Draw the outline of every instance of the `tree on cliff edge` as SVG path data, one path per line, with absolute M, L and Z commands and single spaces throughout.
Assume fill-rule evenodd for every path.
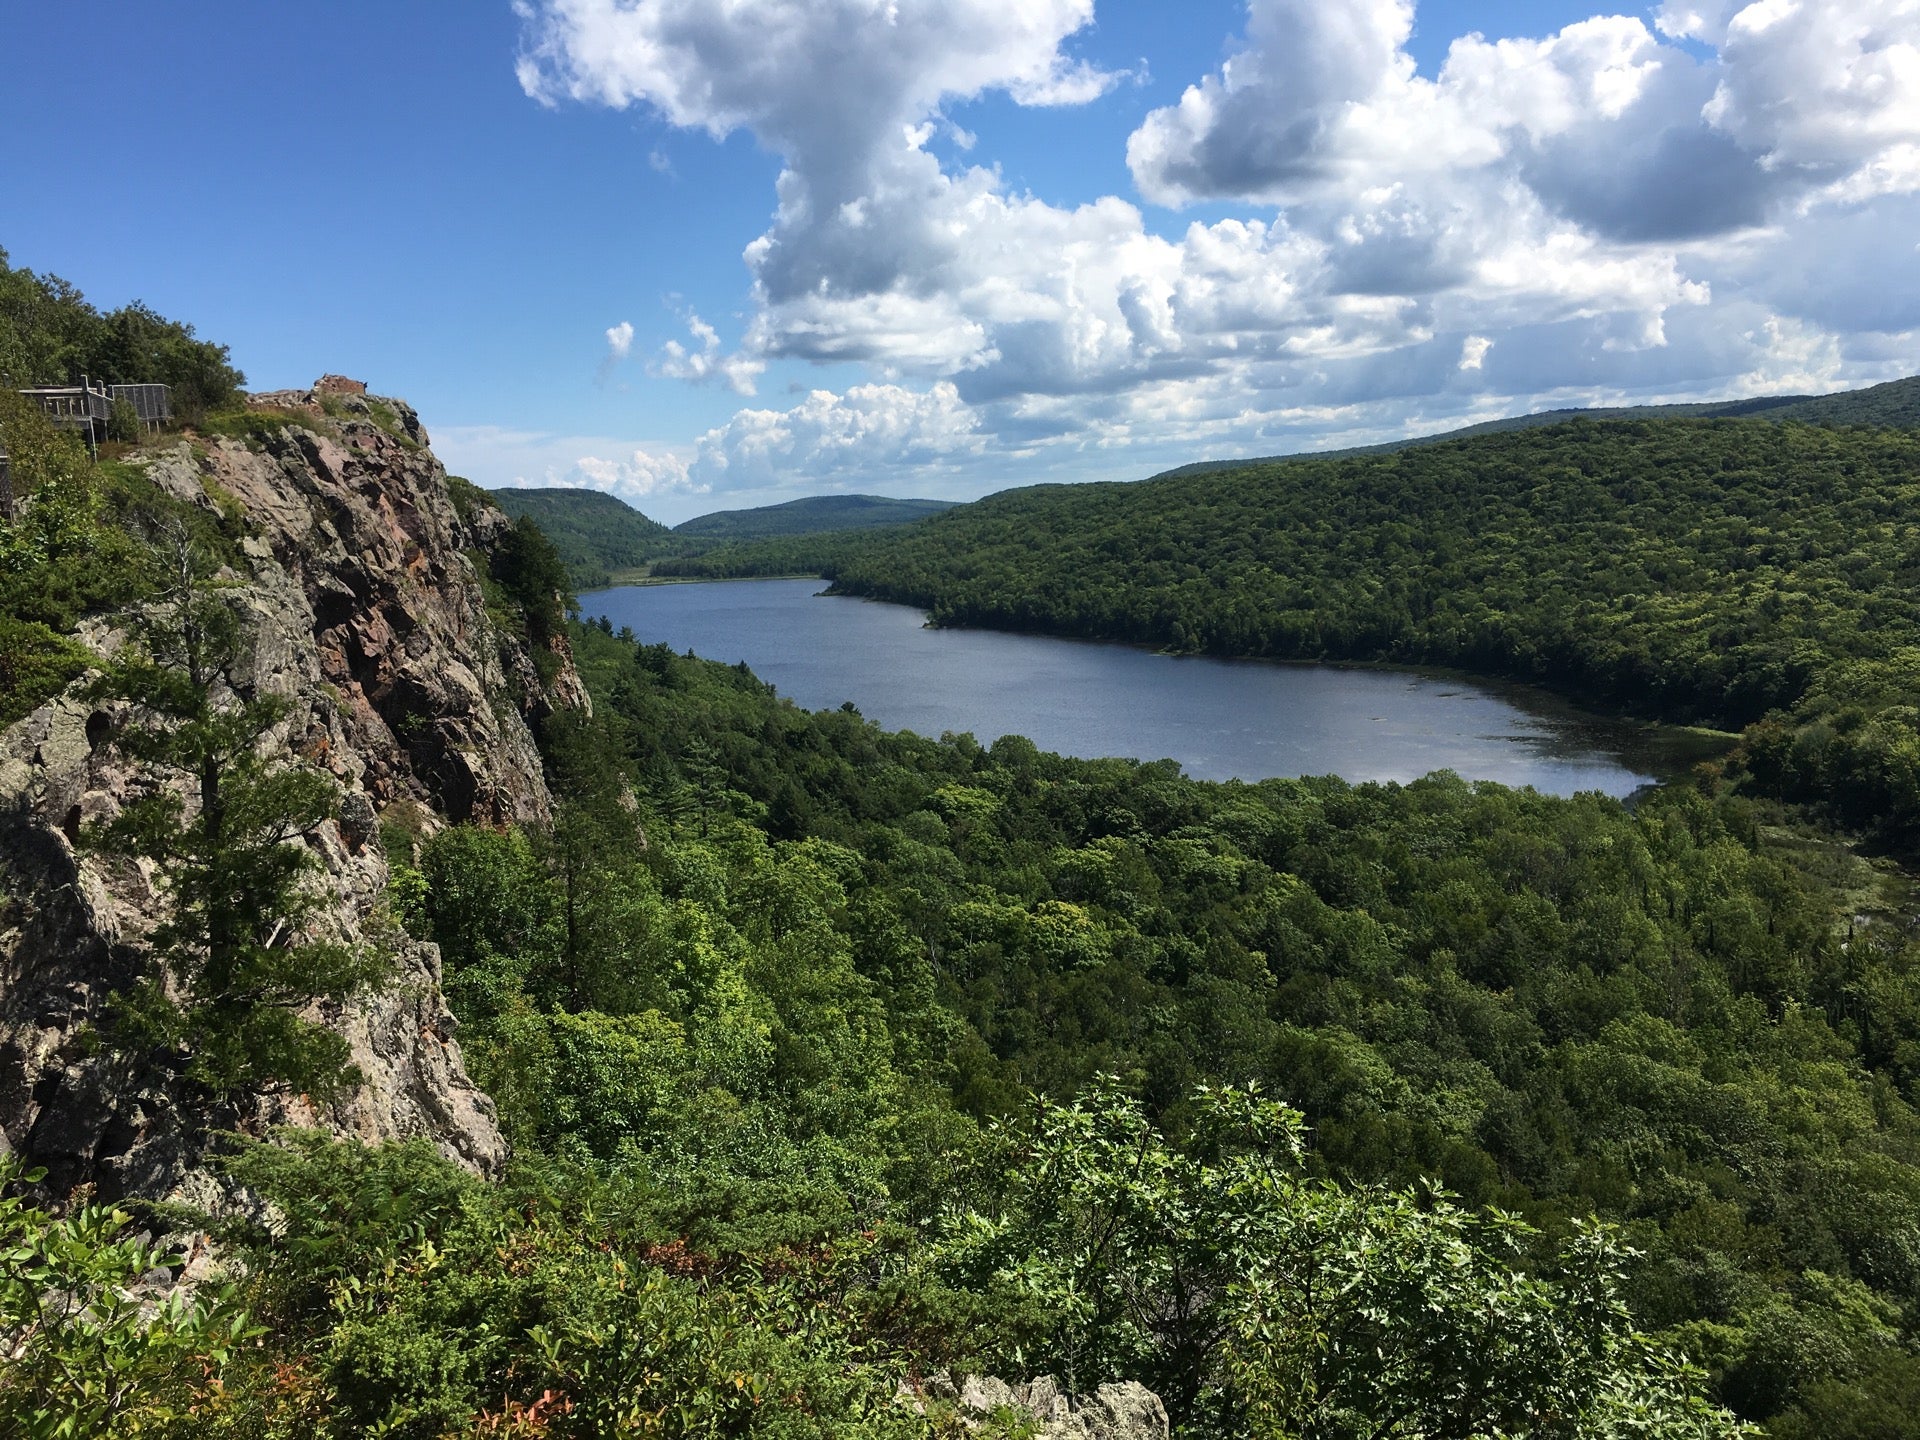
M 385 961 L 363 948 L 317 939 L 310 933 L 323 899 L 309 881 L 317 859 L 300 841 L 333 816 L 336 794 L 332 779 L 312 769 L 279 764 L 262 743 L 288 707 L 278 695 L 243 698 L 229 690 L 229 679 L 253 640 L 230 594 L 206 578 L 206 565 L 184 534 L 170 537 L 168 593 L 139 621 L 136 640 L 97 688 L 99 694 L 133 702 L 144 717 L 115 738 L 119 748 L 144 763 L 158 783 L 86 839 L 103 851 L 154 861 L 170 912 L 151 934 L 154 971 L 116 999 L 108 1029 L 117 1048 L 169 1054 L 187 1077 L 218 1095 L 280 1086 L 324 1096 L 352 1079 L 343 1038 L 299 1013 L 314 1002 L 344 1000 L 379 976 Z

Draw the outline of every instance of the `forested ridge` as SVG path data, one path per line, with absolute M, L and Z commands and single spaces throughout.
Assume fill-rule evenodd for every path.
M 532 523 L 480 556 L 489 626 L 550 684 L 571 657 L 594 705 L 550 707 L 539 741 L 554 804 L 550 822 L 452 825 L 396 802 L 365 832 L 389 879 L 374 929 L 388 949 L 435 941 L 462 1051 L 514 1144 L 505 1176 L 484 1181 L 417 1142 L 373 1146 L 316 1131 L 229 1142 L 222 1195 L 101 1206 L 0 1166 L 0 1435 L 1018 1436 L 1027 1416 L 958 1414 L 941 1372 L 1150 1385 L 1183 1437 L 1730 1437 L 1743 1417 L 1792 1440 L 1879 1440 L 1920 1430 L 1920 945 L 1910 881 L 1753 785 L 1708 772 L 1627 805 L 1432 777 L 1402 787 L 1314 779 L 1202 784 L 1167 763 L 1063 759 L 1021 740 L 886 733 L 852 709 L 805 713 L 750 674 L 568 618 L 561 555 Z M 1616 623 L 1567 674 L 1597 687 L 1639 655 L 1674 713 L 1731 721 L 1791 706 L 1747 736 L 1749 768 L 1850 764 L 1895 786 L 1867 741 L 1898 735 L 1909 543 L 1910 437 L 1692 422 L 1495 437 L 1534 459 L 1480 469 L 1435 450 L 1319 468 L 1321 506 L 1286 473 L 1006 496 L 842 552 L 845 583 L 892 573 L 1035 626 L 1065 613 L 1182 646 L 1292 616 L 1289 645 L 1475 645 L 1516 673 L 1555 679 L 1556 604 Z M 121 733 L 87 738 L 158 775 L 191 764 L 226 784 L 232 823 L 154 798 L 68 840 L 148 871 L 179 900 L 144 969 L 99 1003 L 91 1036 L 136 1090 L 162 1072 L 202 1087 L 211 1124 L 244 1085 L 350 1086 L 316 1025 L 286 1019 L 370 983 L 311 935 L 284 833 L 330 803 L 310 758 L 261 747 L 271 699 L 229 704 L 198 680 L 208 646 L 245 648 L 249 517 L 231 495 L 194 505 L 147 484 L 138 452 L 97 464 L 21 406 L 0 408 L 24 507 L 0 528 L 0 697 L 11 720 L 75 686 L 144 707 Z M 217 1239 L 216 1270 L 160 1302 L 200 1227 Z M 229 428 L 266 446 L 298 418 L 251 415 Z M 1058 562 L 1063 582 L 1017 618 L 1013 597 Z M 83 643 L 108 621 L 129 635 L 110 662 Z
M 840 589 L 926 606 L 935 622 L 1041 628 L 1215 653 L 1293 658 L 1378 658 L 1451 665 L 1536 680 L 1660 716 L 1738 726 L 1800 699 L 1827 662 L 1877 657 L 1911 642 L 1918 620 L 1905 596 L 1920 573 L 1920 549 L 1905 519 L 1920 496 L 1920 436 L 1902 431 L 1841 432 L 1739 421 L 1575 422 L 1544 431 L 1487 437 L 1382 457 L 1286 465 L 1136 485 L 1071 485 L 1006 492 L 850 553 L 830 568 Z
M 1912 599 L 1920 572 L 1920 432 L 1744 420 L 1574 421 L 1551 428 L 1491 435 L 1377 456 L 1277 464 L 1131 484 L 1040 487 L 997 494 L 902 533 L 719 552 L 679 568 L 719 574 L 816 567 L 841 591 L 925 606 L 934 622 L 1038 630 L 1218 654 L 1294 659 L 1365 659 L 1448 666 L 1545 684 L 1586 701 L 1652 719 L 1748 728 L 1747 765 L 1770 792 L 1827 807 L 1836 819 L 1909 846 L 1920 822 L 1913 657 L 1920 624 Z
M 954 502 L 918 499 L 901 499 L 858 494 L 811 496 L 783 503 L 742 510 L 718 511 L 691 519 L 673 527 L 675 535 L 711 541 L 751 539 L 780 535 L 892 526 L 910 523 L 952 507 Z
M 1679 403 L 1613 407 L 1561 408 L 1479 422 L 1450 431 L 1319 454 L 1304 452 L 1293 455 L 1193 462 L 1162 473 L 1158 478 L 1240 468 L 1290 459 L 1337 458 L 1383 453 L 1483 435 L 1562 424 L 1575 419 L 1641 421 L 1658 419 L 1759 417 L 1774 421 L 1796 420 L 1820 425 L 1920 426 L 1920 375 L 1861 389 L 1816 396 L 1808 395 L 1758 396 L 1736 401 Z
M 664 572 L 676 557 L 695 556 L 722 545 L 763 539 L 906 525 L 952 507 L 950 502 L 853 495 L 814 496 L 754 509 L 712 512 L 668 529 L 614 496 L 601 491 L 572 488 L 507 488 L 488 491 L 494 502 L 515 518 L 530 518 L 542 525 L 566 567 L 573 587 L 584 591 L 624 582 L 658 568 Z
M 487 491 L 492 502 L 517 519 L 525 517 L 538 524 L 566 564 L 570 583 L 577 589 L 591 589 L 611 584 L 615 573 L 638 565 L 673 546 L 672 532 L 611 495 L 598 491 L 570 488 L 509 488 Z

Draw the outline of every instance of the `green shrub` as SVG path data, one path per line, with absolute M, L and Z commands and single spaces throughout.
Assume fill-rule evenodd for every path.
M 123 444 L 136 444 L 144 437 L 144 426 L 134 405 L 124 398 L 114 398 L 107 428 L 108 439 Z
M 235 1387 L 265 1401 L 293 1366 L 305 1366 L 315 1385 L 311 1419 L 341 1433 L 420 1437 L 481 1433 L 575 1436 L 904 1437 L 936 1434 L 929 1421 L 893 1400 L 893 1374 L 858 1331 L 865 1276 L 884 1258 L 857 1241 L 843 1251 L 789 1252 L 733 1263 L 688 1248 L 649 1222 L 634 1190 L 614 1190 L 574 1171 L 528 1169 L 506 1187 L 487 1186 L 460 1172 L 419 1141 L 370 1149 L 312 1134 L 286 1134 L 278 1145 L 250 1147 L 230 1163 L 231 1174 L 276 1207 L 273 1227 L 242 1221 L 227 1231 L 253 1265 L 252 1295 L 276 1340 Z
M 456 513 L 463 523 L 471 524 L 476 514 L 482 510 L 498 508 L 485 490 L 464 477 L 449 474 L 445 477 L 450 499 Z
M 1612 1231 L 1580 1228 L 1544 1279 L 1522 1264 L 1531 1228 L 1497 1210 L 1476 1215 L 1437 1195 L 1338 1185 L 1305 1175 L 1304 1117 L 1249 1090 L 1203 1088 L 1195 1098 L 1193 1132 L 1184 1146 L 1172 1146 L 1110 1078 L 1099 1081 L 1074 1105 L 1045 1105 L 1031 1133 L 1022 1137 L 996 1214 L 963 1213 L 940 1260 L 1000 1302 L 1012 1353 L 1045 1353 L 1064 1363 L 1070 1387 L 1135 1376 L 1157 1390 L 1183 1433 L 1357 1439 L 1380 1434 L 1721 1437 L 1750 1433 L 1699 1397 L 1702 1379 L 1635 1332 L 1622 1293 L 1629 1252 Z
M 58 1437 L 188 1434 L 221 1410 L 221 1376 L 242 1345 L 262 1334 L 229 1287 L 202 1285 L 190 1296 L 177 1289 L 161 1297 L 138 1289 L 144 1279 L 179 1263 L 181 1258 L 129 1233 L 132 1217 L 117 1209 L 82 1202 L 59 1218 L 23 1199 L 18 1188 L 42 1181 L 45 1172 L 22 1173 L 14 1158 L 0 1158 L 0 1390 L 0 1440 L 53 1440 Z
M 392 406 L 377 398 L 367 397 L 367 406 L 375 424 L 398 442 L 405 449 L 418 451 L 421 447 L 405 430 L 401 423 L 398 413 Z
M 57 694 L 87 669 L 92 657 L 84 647 L 37 622 L 19 621 L 0 615 L 0 727 L 14 722 Z
M 195 428 L 204 434 L 221 436 L 255 445 L 277 438 L 288 426 L 313 427 L 314 417 L 302 411 L 246 406 L 206 414 L 195 423 Z

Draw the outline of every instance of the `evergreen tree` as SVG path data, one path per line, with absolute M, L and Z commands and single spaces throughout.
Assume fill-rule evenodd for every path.
M 252 637 L 231 596 L 206 577 L 204 562 L 184 534 L 171 537 L 171 584 L 140 622 L 136 642 L 97 687 L 98 694 L 134 702 L 145 719 L 116 737 L 119 748 L 146 764 L 157 784 L 87 838 L 102 851 L 155 861 L 171 912 L 152 934 L 154 971 L 116 1002 L 111 1030 L 120 1046 L 162 1049 L 194 1081 L 222 1096 L 277 1085 L 324 1095 L 351 1081 L 344 1039 L 299 1013 L 315 1002 L 341 1002 L 379 976 L 385 961 L 366 949 L 317 938 L 313 932 L 322 898 L 308 882 L 318 862 L 301 841 L 333 816 L 336 792 L 329 777 L 308 768 L 279 764 L 263 742 L 288 708 L 280 696 L 235 694 L 229 682 L 247 653 Z

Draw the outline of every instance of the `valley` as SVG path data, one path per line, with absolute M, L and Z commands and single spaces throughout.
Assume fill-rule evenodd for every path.
M 812 598 L 813 582 L 572 594 L 587 539 L 661 541 L 650 521 L 513 518 L 441 466 L 412 407 L 343 382 L 246 398 L 237 379 L 189 419 L 93 456 L 31 403 L 0 396 L 19 508 L 0 527 L 1 1081 L 11 1358 L 0 1370 L 0 1415 L 60 1414 L 167 1435 L 617 1433 L 657 1414 L 669 1434 L 937 1436 L 1031 1432 L 1043 1375 L 1072 1375 L 1051 1426 L 1125 1412 L 1135 1435 L 1344 1434 L 1391 1411 L 1428 1433 L 1511 1433 L 1525 1415 L 1578 1412 L 1584 1434 L 1865 1436 L 1910 1423 L 1920 1388 L 1920 947 L 1913 914 L 1913 431 L 1737 418 L 1575 421 L 1366 456 L 998 495 L 903 525 L 725 542 L 673 566 L 729 575 L 808 558 L 841 590 L 927 609 Z M 1314 725 L 1275 693 L 1230 702 L 1216 677 L 1327 679 L 1351 694 L 1322 726 L 1357 759 L 1257 765 L 1109 754 L 1164 747 L 875 718 L 778 675 L 783 653 L 878 646 L 874 662 L 913 703 L 941 705 L 927 646 L 974 654 L 952 693 L 1035 695 L 1072 637 L 1103 637 L 1057 707 L 1075 723 L 1137 720 L 1149 686 L 1213 722 L 1299 741 Z M 1433 709 L 1396 719 L 1407 754 L 1370 771 L 1375 731 L 1425 683 L 1388 669 L 1282 668 L 1277 659 L 1434 664 L 1547 687 L 1629 717 L 1724 728 L 1713 748 L 1640 775 L 1590 720 L 1558 751 L 1548 723 L 1483 692 L 1427 686 L 1421 703 L 1469 710 L 1438 751 Z M 747 614 L 766 667 L 690 654 L 689 622 L 785 596 L 806 615 Z M 1517 774 L 1461 755 L 1462 739 L 1529 756 Z

